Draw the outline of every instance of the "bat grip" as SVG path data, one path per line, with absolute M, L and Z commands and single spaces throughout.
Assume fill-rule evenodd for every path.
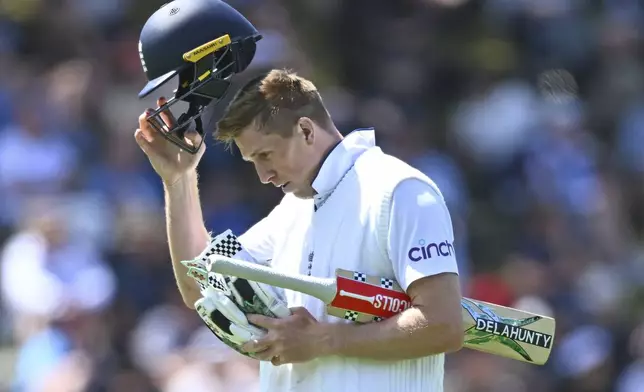
M 249 280 L 304 293 L 312 296 L 321 300 L 326 304 L 331 303 L 336 294 L 336 290 L 335 279 L 313 277 L 300 274 L 291 274 L 280 271 L 273 268 L 249 262 L 218 255 L 209 255 L 210 263 L 210 270 L 221 274 L 234 276 Z

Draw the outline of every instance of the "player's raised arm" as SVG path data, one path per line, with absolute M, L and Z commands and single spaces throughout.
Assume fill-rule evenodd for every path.
M 135 136 L 136 141 L 148 157 L 152 165 L 163 181 L 165 202 L 167 236 L 169 248 L 176 280 L 181 295 L 186 305 L 192 308 L 195 302 L 200 296 L 198 287 L 194 283 L 186 274 L 185 268 L 180 262 L 197 256 L 208 243 L 209 236 L 204 224 L 198 191 L 196 166 L 205 149 L 203 144 L 198 154 L 193 155 L 189 154 L 173 144 L 154 131 L 146 119 L 147 114 L 143 113 L 139 119 L 139 127 L 136 131 Z M 163 115 L 170 122 L 169 112 Z M 191 135 L 198 142 L 200 135 Z M 163 105 L 166 100 L 160 99 L 158 104 Z
M 160 98 L 157 102 L 157 108 L 148 110 L 139 117 L 139 127 L 135 133 L 135 138 L 164 184 L 168 241 L 176 280 L 184 302 L 192 309 L 196 300 L 200 298 L 199 288 L 191 278 L 186 275 L 187 271 L 180 261 L 196 258 L 208 246 L 209 236 L 204 225 L 197 184 L 197 166 L 205 151 L 204 137 L 206 133 L 201 120 L 204 109 L 221 101 L 230 86 L 230 77 L 245 70 L 254 57 L 256 42 L 262 37 L 248 20 L 224 1 L 174 1 L 163 6 L 150 16 L 141 30 L 139 44 L 139 57 L 148 82 L 139 94 L 140 98 L 146 97 L 162 85 L 172 81 L 178 85 L 171 99 Z M 188 110 L 176 117 L 172 115 L 176 103 L 182 102 L 188 105 Z

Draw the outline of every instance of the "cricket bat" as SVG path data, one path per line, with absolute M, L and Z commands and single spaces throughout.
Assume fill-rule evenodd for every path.
M 300 292 L 314 297 L 326 304 L 328 314 L 359 323 L 378 321 L 391 317 L 403 311 L 411 306 L 411 300 L 395 280 L 389 278 L 370 276 L 360 272 L 341 269 L 336 269 L 336 278 L 325 278 L 313 277 L 300 274 L 288 274 L 269 267 L 235 259 L 217 254 L 209 255 L 208 267 L 210 271 L 242 278 Z M 462 316 L 465 327 L 464 334 L 464 347 L 482 352 L 500 356 L 536 365 L 542 365 L 546 363 L 553 347 L 556 323 L 553 318 L 503 306 L 467 298 L 462 298 Z

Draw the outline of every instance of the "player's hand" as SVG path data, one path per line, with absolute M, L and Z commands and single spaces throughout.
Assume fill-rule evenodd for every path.
M 139 127 L 135 132 L 134 136 L 137 143 L 147 156 L 154 169 L 166 185 L 173 185 L 186 174 L 194 171 L 205 150 L 205 143 L 201 143 L 201 136 L 195 131 L 186 132 L 186 141 L 194 145 L 202 144 L 197 154 L 190 154 L 169 141 L 156 131 L 147 120 L 148 115 L 154 110 L 149 109 L 139 116 Z M 169 129 L 166 125 L 173 126 L 177 122 L 170 110 L 165 110 L 160 116 L 165 124 L 159 124 L 161 129 Z M 161 106 L 166 103 L 166 99 L 162 97 L 157 100 L 157 105 Z
M 274 366 L 290 363 L 306 362 L 324 355 L 325 335 L 324 324 L 320 323 L 303 307 L 290 308 L 292 313 L 289 317 L 276 319 L 254 314 L 247 315 L 249 322 L 267 330 L 267 334 L 262 338 L 248 342 L 242 346 L 242 350 L 255 353 L 255 357 L 261 360 L 271 361 Z

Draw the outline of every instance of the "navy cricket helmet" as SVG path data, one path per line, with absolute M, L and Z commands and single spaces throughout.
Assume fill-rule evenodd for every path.
M 139 98 L 143 98 L 171 79 L 178 76 L 178 87 L 174 92 L 174 96 L 148 116 L 148 122 L 167 139 L 192 154 L 196 153 L 200 146 L 193 146 L 185 142 L 184 135 L 187 129 L 195 129 L 205 140 L 201 117 L 205 108 L 221 100 L 229 89 L 232 76 L 245 70 L 251 62 L 255 54 L 256 44 L 262 37 L 251 23 L 238 11 L 221 0 L 175 0 L 161 6 L 146 22 L 140 33 L 139 52 L 142 66 L 148 82 L 139 94 Z M 164 123 L 160 117 L 160 113 L 180 101 L 188 102 L 188 110 L 179 116 L 176 124 L 171 127 Z

